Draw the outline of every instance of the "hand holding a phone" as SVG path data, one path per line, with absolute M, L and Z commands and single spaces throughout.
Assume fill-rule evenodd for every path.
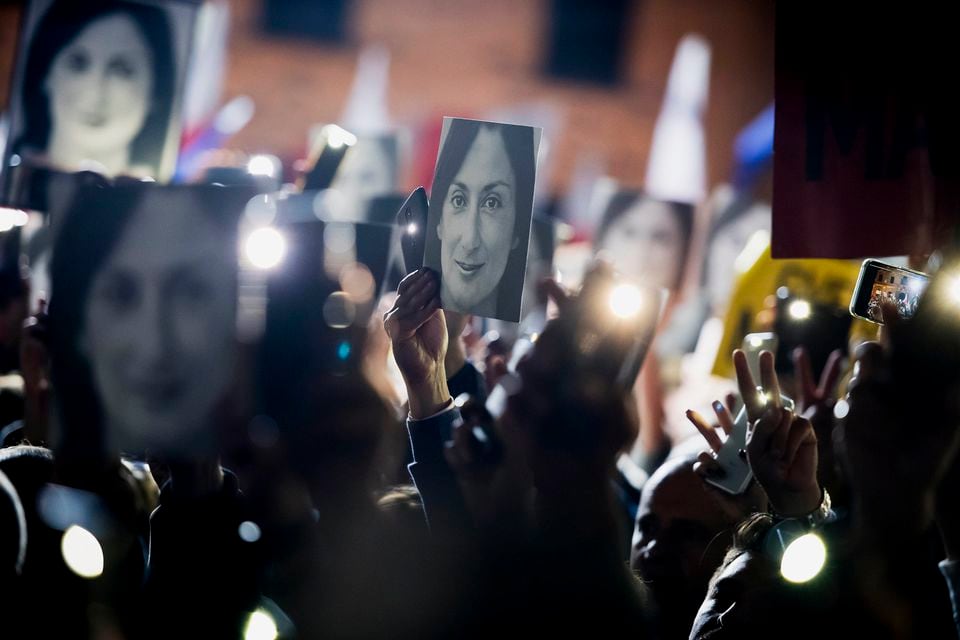
M 765 351 L 760 356 L 761 385 L 759 389 L 752 377 L 744 353 L 738 349 L 733 355 L 738 385 L 750 422 L 747 437 L 746 451 L 748 460 L 758 481 L 767 493 L 771 506 L 778 514 L 788 517 L 802 516 L 815 510 L 820 503 L 822 497 L 817 475 L 818 460 L 817 441 L 811 422 L 782 406 L 779 382 L 775 371 L 773 354 Z
M 444 316 L 439 307 L 439 284 L 437 274 L 427 269 L 421 269 L 406 276 L 399 284 L 397 298 L 393 306 L 384 316 L 384 327 L 391 340 L 395 359 L 403 377 L 408 391 L 410 416 L 415 419 L 426 418 L 443 409 L 451 400 L 444 363 L 448 344 L 448 333 Z
M 716 457 L 724 444 L 718 432 L 722 430 L 728 439 L 735 428 L 734 419 L 736 403 L 736 395 L 730 392 L 723 403 L 718 400 L 711 404 L 716 417 L 716 423 L 711 424 L 698 411 L 688 410 L 686 415 L 689 421 L 694 425 L 704 438 L 712 452 L 702 451 L 693 467 L 693 471 L 704 480 L 722 477 L 724 473 L 722 466 Z M 750 513 L 766 510 L 768 501 L 763 489 L 758 483 L 754 482 L 741 494 L 731 494 L 726 491 L 720 491 L 709 482 L 705 482 L 704 486 L 714 495 L 720 508 L 727 514 L 731 522 L 739 522 Z

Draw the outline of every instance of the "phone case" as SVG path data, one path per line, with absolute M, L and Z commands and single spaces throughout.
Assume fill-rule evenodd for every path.
M 733 430 L 715 456 L 723 472 L 721 476 L 705 478 L 706 482 L 734 496 L 743 493 L 748 487 L 754 476 L 745 455 L 740 452 L 745 451 L 748 423 L 745 406 L 740 411 L 736 417 Z M 790 410 L 794 410 L 794 402 L 788 397 L 781 395 L 781 402 L 784 407 Z
M 397 214 L 397 223 L 401 228 L 401 246 L 406 274 L 414 272 L 423 266 L 425 244 L 428 202 L 425 189 L 421 186 L 414 190 L 403 204 Z

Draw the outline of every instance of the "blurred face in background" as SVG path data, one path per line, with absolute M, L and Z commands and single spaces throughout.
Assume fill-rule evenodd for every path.
M 150 98 L 154 80 L 152 55 L 133 19 L 121 13 L 115 13 L 93 21 L 60 51 L 54 60 L 44 86 L 50 102 L 51 116 L 51 142 L 69 144 L 83 151 L 106 152 L 127 148 L 143 127 L 150 108 Z
M 608 227 L 599 249 L 604 252 L 618 271 L 627 277 L 654 286 L 672 289 L 676 288 L 683 265 L 685 240 L 682 227 L 670 204 L 647 198 L 641 198 Z
M 479 312 L 478 305 L 488 305 L 505 271 L 513 247 L 517 240 L 514 236 L 516 213 L 516 181 L 502 135 L 496 128 L 483 127 L 479 131 L 448 191 L 443 197 L 442 218 L 436 230 L 441 243 L 442 301 L 456 309 Z
M 374 137 L 359 138 L 357 143 L 348 150 L 332 184 L 332 188 L 338 190 L 343 197 L 343 205 L 352 215 L 359 216 L 364 212 L 364 206 L 372 198 L 392 193 L 396 187 L 394 183 L 395 159 L 390 157 L 387 146 L 381 139 Z
M 131 442 L 175 442 L 184 432 L 205 424 L 230 382 L 235 359 L 234 330 L 236 287 L 236 254 L 228 235 L 199 210 L 191 194 L 181 191 L 151 191 L 143 198 L 115 248 L 93 280 L 85 312 L 81 348 L 89 360 L 108 426 L 116 436 Z

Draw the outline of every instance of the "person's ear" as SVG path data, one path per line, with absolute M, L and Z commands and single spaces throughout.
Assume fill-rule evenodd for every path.
M 442 224 L 443 226 L 442 218 L 441 216 L 441 220 L 438 223 L 436 227 L 436 231 L 438 239 L 442 242 L 443 237 Z

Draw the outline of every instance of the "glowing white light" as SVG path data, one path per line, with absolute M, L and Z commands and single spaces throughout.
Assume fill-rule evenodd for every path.
M 326 135 L 328 146 L 335 149 L 345 146 L 354 146 L 357 142 L 357 137 L 348 131 L 334 124 L 323 126 L 322 133 Z
M 751 346 L 755 348 L 762 346 L 763 342 L 763 340 L 757 337 L 751 337 L 749 340 L 750 347 Z
M 6 231 L 15 227 L 25 226 L 29 220 L 29 216 L 25 211 L 18 209 L 0 207 L 0 231 Z
M 244 247 L 244 251 L 247 258 L 252 265 L 260 269 L 270 269 L 278 265 L 282 260 L 286 251 L 286 243 L 282 235 L 275 229 L 271 227 L 262 227 L 251 232 L 247 238 Z
M 271 615 L 263 609 L 257 609 L 249 615 L 244 632 L 244 640 L 274 640 L 278 637 L 279 633 L 276 623 Z
M 946 292 L 951 302 L 956 305 L 960 305 L 960 276 L 952 276 L 946 280 L 945 285 Z
M 609 302 L 611 311 L 619 318 L 626 319 L 634 316 L 640 311 L 643 301 L 641 291 L 636 287 L 629 284 L 620 284 L 611 291 Z
M 417 231 L 417 225 L 413 223 L 411 223 L 407 226 L 406 230 L 407 234 L 412 235 L 414 235 Z
M 82 577 L 90 579 L 99 577 L 103 573 L 104 565 L 104 555 L 101 545 L 93 534 L 79 525 L 72 525 L 65 530 L 61 542 L 61 550 L 65 563 L 73 572 Z
M 842 400 L 838 400 L 834 407 L 834 414 L 835 418 L 840 419 L 844 419 L 849 413 L 849 404 L 846 400 L 840 399 Z
M 247 172 L 252 175 L 264 176 L 273 178 L 276 173 L 276 166 L 272 157 L 267 155 L 252 155 L 247 164 Z
M 251 543 L 258 541 L 261 536 L 261 531 L 258 525 L 251 521 L 243 521 L 238 528 L 238 534 L 241 539 L 246 542 Z
M 810 317 L 812 310 L 810 303 L 804 300 L 795 300 L 789 304 L 787 311 L 791 318 L 798 320 L 804 320 Z
M 785 580 L 794 583 L 802 583 L 810 581 L 819 574 L 825 564 L 826 558 L 826 546 L 820 537 L 812 533 L 808 533 L 797 538 L 788 545 L 784 551 L 781 563 L 781 574 Z

